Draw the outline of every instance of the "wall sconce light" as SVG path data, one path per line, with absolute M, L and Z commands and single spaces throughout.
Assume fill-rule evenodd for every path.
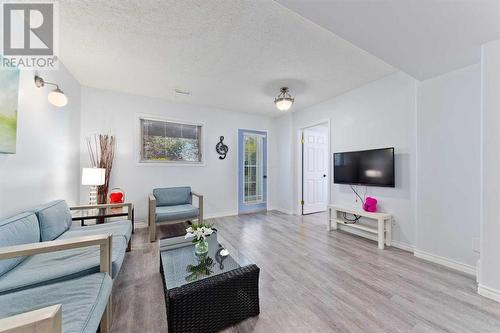
M 55 86 L 57 88 L 53 90 L 48 94 L 48 101 L 53 105 L 58 107 L 62 107 L 66 105 L 68 101 L 68 99 L 64 93 L 59 87 L 57 84 L 49 82 L 44 81 L 44 79 L 36 75 L 35 74 L 34 82 L 35 80 L 35 85 L 39 88 L 44 87 L 46 84 Z

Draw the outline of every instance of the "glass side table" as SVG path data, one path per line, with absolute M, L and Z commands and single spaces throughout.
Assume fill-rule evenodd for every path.
M 122 217 L 126 216 L 128 220 L 132 221 L 132 231 L 133 233 L 135 228 L 134 223 L 134 207 L 132 203 L 118 203 L 114 204 L 106 204 L 88 205 L 76 206 L 70 207 L 71 215 L 73 221 L 81 221 L 81 226 L 85 226 L 85 220 L 96 220 L 96 223 L 99 224 L 104 223 L 106 218 L 117 217 Z

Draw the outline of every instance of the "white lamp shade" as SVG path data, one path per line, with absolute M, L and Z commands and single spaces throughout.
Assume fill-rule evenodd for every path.
M 58 107 L 62 107 L 66 105 L 68 101 L 68 99 L 64 93 L 59 89 L 55 89 L 48 94 L 48 101 L 53 105 Z
M 105 182 L 105 169 L 103 168 L 83 168 L 82 173 L 82 185 L 86 185 L 97 186 L 103 185 Z
M 286 111 L 290 109 L 293 103 L 294 102 L 290 99 L 280 99 L 275 102 L 277 109 L 281 111 Z

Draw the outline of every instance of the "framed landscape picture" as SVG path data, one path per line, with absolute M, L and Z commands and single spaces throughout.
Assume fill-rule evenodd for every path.
M 16 152 L 17 118 L 18 97 L 19 79 L 19 70 L 0 70 L 0 153 L 10 153 L 12 154 Z

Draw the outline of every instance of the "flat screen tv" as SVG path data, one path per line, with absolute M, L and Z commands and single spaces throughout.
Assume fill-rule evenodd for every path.
M 394 156 L 394 148 L 377 149 L 360 151 L 334 153 L 334 183 L 339 184 L 362 185 L 368 186 L 395 187 Z

